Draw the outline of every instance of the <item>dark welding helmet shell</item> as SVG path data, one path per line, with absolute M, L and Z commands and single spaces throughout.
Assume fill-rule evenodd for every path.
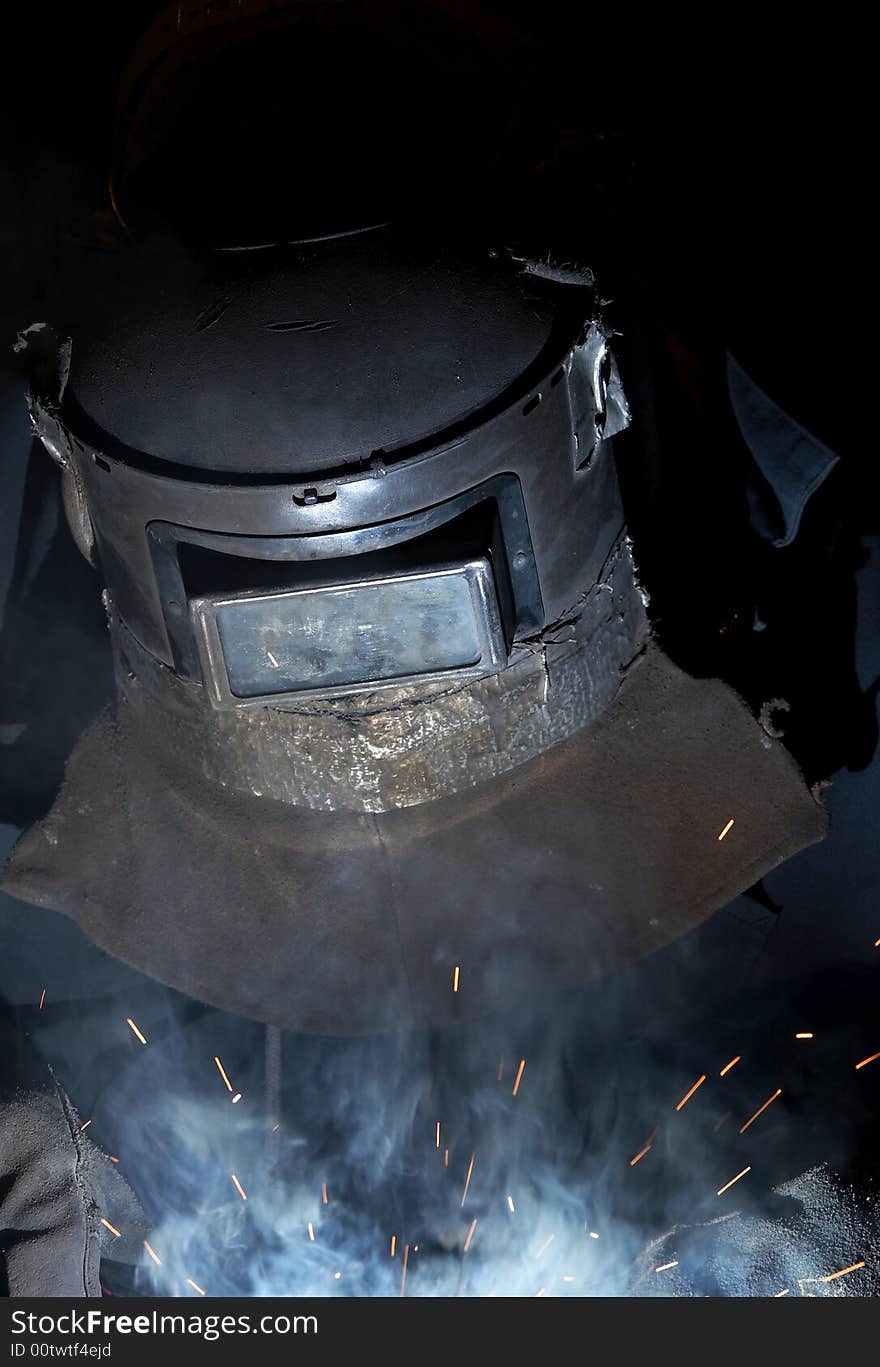
M 824 831 L 825 817 L 785 751 L 723 683 L 684 676 L 653 644 L 623 524 L 612 446 L 628 415 L 588 277 L 560 282 L 547 264 L 414 244 L 385 229 L 251 253 L 194 253 L 155 247 L 111 261 L 98 307 L 59 309 L 59 327 L 72 341 L 56 390 L 33 393 L 34 425 L 63 469 L 104 579 L 120 703 L 80 741 L 52 812 L 20 842 L 5 879 L 11 893 L 72 915 L 103 948 L 192 996 L 287 1028 L 342 1033 L 456 1022 L 597 977 L 669 943 Z M 435 613 L 437 585 L 455 585 L 459 614 Z M 388 620 L 379 651 L 358 643 Z M 243 687 L 234 660 L 258 661 Z M 319 651 L 300 648 L 316 621 Z

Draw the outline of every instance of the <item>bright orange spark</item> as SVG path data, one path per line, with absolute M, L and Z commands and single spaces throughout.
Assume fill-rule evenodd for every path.
M 880 938 L 878 938 L 874 943 L 874 947 L 880 947 Z
M 536 1259 L 540 1258 L 555 1238 L 555 1233 L 550 1235 L 535 1255 Z
M 233 1092 L 233 1088 L 231 1084 L 219 1057 L 214 1056 L 214 1061 L 219 1071 L 227 1090 L 231 1093 Z
M 832 1281 L 839 1277 L 846 1275 L 865 1266 L 865 1261 L 861 1260 L 845 1268 L 825 1276 L 821 1280 L 827 1283 Z
M 719 842 L 723 840 L 732 828 L 734 824 L 734 820 L 732 817 L 727 823 L 719 834 L 717 838 Z
M 238 1102 L 242 1099 L 242 1093 L 238 1092 L 231 1097 L 232 1104 L 236 1104 Z M 278 1126 L 275 1126 L 273 1132 L 279 1128 Z
M 795 1038 L 800 1040 L 811 1039 L 815 1038 L 813 1032 L 798 1032 L 795 1034 Z
M 719 1076 L 723 1077 L 741 1060 L 741 1056 L 736 1056 L 730 1060 L 720 1072 Z
M 475 1161 L 475 1153 L 472 1153 L 469 1165 L 466 1179 L 461 1200 L 461 1207 L 464 1206 L 467 1195 Z
M 148 1042 L 146 1038 L 135 1023 L 131 1018 L 126 1018 L 126 1022 L 129 1026 L 140 1042 L 145 1046 Z
M 739 1133 L 744 1133 L 751 1125 L 763 1112 L 781 1093 L 781 1089 L 777 1089 L 741 1127 Z
M 157 1265 L 162 1265 L 162 1261 L 158 1256 L 155 1251 L 147 1241 L 143 1241 L 143 1245 L 151 1258 Z
M 659 1273 L 679 1265 L 677 1260 L 672 1260 L 662 1265 L 659 1265 L 654 1269 L 655 1273 Z
M 390 1245 L 390 1257 L 393 1258 L 396 1256 L 396 1248 L 397 1240 L 396 1235 L 392 1235 Z
M 751 1170 L 751 1164 L 745 1168 L 732 1179 L 718 1190 L 716 1194 L 720 1196 L 722 1194 Z
M 706 1080 L 706 1075 L 703 1074 L 680 1101 L 676 1106 L 676 1111 L 680 1111 L 698 1089 Z
M 859 1070 L 876 1060 L 880 1057 L 880 1051 L 864 1059 L 855 1065 L 856 1070 Z
M 454 968 L 453 979 L 453 992 L 456 993 L 459 991 L 460 975 L 460 966 L 456 965 Z
M 117 1238 L 121 1237 L 121 1232 L 111 1224 L 102 1216 L 99 1221 Z
M 315 1241 L 315 1234 L 312 1222 L 308 1222 L 307 1228 L 310 1241 Z
M 242 1185 L 236 1175 L 232 1172 L 231 1177 L 233 1182 L 242 1199 L 246 1201 L 247 1197 Z
M 45 1001 L 46 993 L 46 988 L 44 988 L 41 993 L 38 1010 L 42 1010 Z
M 108 1155 L 109 1161 L 113 1162 L 114 1163 L 118 1163 L 119 1161 L 118 1157 L 112 1155 Z
M 326 1182 L 323 1183 L 321 1188 L 322 1202 L 325 1206 L 329 1204 L 329 1200 L 327 1186 Z
M 435 1127 L 435 1147 L 439 1149 L 440 1148 L 441 1128 L 441 1122 L 437 1120 Z
M 80 1128 L 80 1132 L 84 1131 L 92 1124 L 92 1119 L 88 1119 Z
M 471 1244 L 478 1221 L 475 1217 L 470 1226 L 463 1248 L 463 1253 L 467 1253 Z
M 514 1085 L 512 1091 L 512 1095 L 516 1097 L 519 1089 L 525 1066 L 526 1061 L 523 1058 L 520 1062 Z
M 634 1166 L 649 1152 L 652 1147 L 652 1143 L 649 1141 L 629 1162 L 629 1166 Z
M 205 1295 L 207 1293 L 200 1286 L 191 1279 L 187 1278 L 186 1280 L 188 1285 L 190 1285 L 197 1293 L 201 1295 Z
M 786 1288 L 775 1294 L 775 1298 L 779 1298 L 790 1294 L 790 1288 Z

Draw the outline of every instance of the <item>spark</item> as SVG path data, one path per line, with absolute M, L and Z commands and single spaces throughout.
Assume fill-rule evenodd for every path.
M 497 1081 L 499 1082 L 503 1081 L 504 1063 L 503 1055 L 499 1061 L 498 1069 L 497 1074 Z
M 741 1060 L 741 1056 L 736 1056 L 730 1060 L 720 1072 L 719 1076 L 723 1077 Z
M 739 1133 L 743 1134 L 760 1115 L 781 1093 L 781 1089 L 777 1089 L 741 1127 Z
M 536 1259 L 540 1258 L 555 1238 L 555 1233 L 551 1234 L 535 1255 Z
M 864 1059 L 855 1065 L 856 1070 L 859 1070 L 874 1061 L 880 1058 L 880 1051 Z
M 219 1071 L 227 1090 L 231 1093 L 233 1092 L 233 1088 L 231 1084 L 220 1059 L 218 1056 L 214 1056 L 214 1061 Z
M 437 1120 L 435 1127 L 435 1147 L 439 1149 L 440 1148 L 441 1128 L 441 1122 Z
M 233 1172 L 231 1176 L 233 1182 L 242 1199 L 246 1201 L 247 1200 L 247 1196 L 239 1180 Z
M 706 1080 L 706 1076 L 704 1073 L 690 1089 L 676 1106 L 676 1111 L 680 1111 L 698 1089 Z
M 821 1280 L 826 1283 L 833 1281 L 837 1278 L 859 1269 L 865 1266 L 865 1261 L 861 1260 L 845 1268 L 828 1275 L 824 1276 Z
M 719 842 L 723 840 L 732 828 L 734 824 L 734 819 L 731 818 L 720 833 L 717 838 Z
M 876 941 L 875 939 L 874 946 L 875 948 L 880 947 L 880 939 L 879 937 Z
M 444 1165 L 447 1169 L 449 1165 L 449 1150 L 447 1147 L 444 1151 Z
M 390 1257 L 393 1258 L 396 1256 L 396 1249 L 397 1239 L 396 1235 L 392 1235 L 390 1245 Z
M 400 1293 L 401 1297 L 405 1295 L 405 1291 L 407 1274 L 409 1251 L 409 1244 L 405 1244 L 402 1268 L 401 1290 Z
M 786 1288 L 775 1294 L 774 1298 L 779 1298 L 790 1294 L 790 1288 Z
M 466 1181 L 465 1183 L 461 1200 L 461 1207 L 464 1206 L 467 1195 L 475 1161 L 475 1153 L 472 1153 L 467 1173 Z
M 102 1224 L 117 1238 L 121 1237 L 121 1232 L 111 1224 L 104 1217 L 100 1217 L 100 1223 Z
M 652 1147 L 652 1141 L 649 1140 L 641 1150 L 630 1160 L 629 1165 L 634 1166 L 649 1152 Z
M 815 1038 L 813 1032 L 799 1032 L 795 1034 L 795 1038 L 799 1040 L 811 1039 Z
M 590 1231 L 588 1236 L 593 1239 L 599 1239 L 600 1235 L 596 1232 Z
M 108 1160 L 114 1163 L 119 1163 L 119 1158 L 112 1155 L 108 1155 Z
M 478 1221 L 476 1216 L 471 1223 L 463 1248 L 463 1253 L 467 1253 L 471 1244 Z
M 510 1213 L 515 1213 L 515 1205 L 512 1196 L 508 1194 L 506 1198 L 507 1203 Z
M 321 1188 L 322 1202 L 325 1206 L 329 1204 L 329 1200 L 327 1186 L 326 1182 L 323 1182 Z
M 231 1100 L 232 1104 L 236 1104 L 238 1102 L 242 1099 L 242 1093 L 238 1092 L 232 1096 Z M 273 1128 L 276 1130 L 280 1127 L 276 1126 Z
M 308 1222 L 307 1228 L 310 1241 L 315 1242 L 315 1234 L 312 1222 Z
M 541 1297 L 546 1294 L 546 1287 L 541 1287 L 539 1291 L 535 1293 L 535 1298 Z
M 126 1022 L 129 1026 L 142 1045 L 146 1045 L 148 1042 L 146 1038 L 135 1023 L 131 1018 L 126 1018 Z
M 41 993 L 38 1010 L 42 1011 L 45 1000 L 46 994 L 46 988 L 44 988 Z
M 678 1260 L 672 1260 L 662 1265 L 659 1265 L 654 1269 L 655 1273 L 659 1273 L 679 1265 Z
M 456 965 L 453 974 L 453 992 L 456 993 L 459 991 L 460 974 L 460 966 Z
M 519 1064 L 518 1070 L 512 1091 L 512 1095 L 516 1097 L 519 1089 L 525 1066 L 526 1060 L 522 1059 Z
M 563 1282 L 571 1283 L 575 1281 L 574 1277 L 570 1275 L 565 1275 L 561 1278 Z
M 276 658 L 272 652 L 267 650 L 267 656 L 270 662 L 275 669 L 280 668 L 279 663 Z
M 729 1111 L 723 1115 L 713 1128 L 713 1133 L 718 1133 L 725 1123 L 730 1119 L 733 1112 Z
M 188 1285 L 190 1285 L 197 1293 L 201 1295 L 205 1295 L 207 1293 L 196 1283 L 191 1279 L 187 1278 L 186 1280 Z
M 334 1274 L 334 1279 L 340 1279 L 342 1275 L 341 1271 L 336 1271 Z
M 92 1119 L 88 1119 L 80 1128 L 80 1132 L 84 1132 L 92 1123 Z
M 733 1184 L 739 1180 L 751 1170 L 751 1164 L 745 1168 L 732 1179 L 718 1190 L 716 1194 L 719 1196 L 729 1189 Z
M 148 1242 L 146 1240 L 142 1242 L 145 1249 L 153 1261 L 158 1265 L 162 1266 L 162 1261 Z

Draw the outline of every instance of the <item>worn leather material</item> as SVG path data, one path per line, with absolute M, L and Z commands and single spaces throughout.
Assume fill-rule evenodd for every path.
M 122 706 L 116 719 L 106 713 L 81 740 L 69 762 L 65 784 L 51 813 L 18 841 L 2 885 L 12 896 L 71 915 L 100 946 L 162 982 L 222 1008 L 293 1030 L 348 1034 L 453 1023 L 554 993 L 642 958 L 683 934 L 791 855 L 823 837 L 827 819 L 784 748 L 761 728 L 733 692 L 718 680 L 694 680 L 651 645 L 626 673 L 617 696 L 591 727 L 488 785 L 416 807 L 379 814 L 313 811 L 225 791 L 197 779 L 185 756 L 166 752 L 160 731 L 136 731 Z M 731 817 L 735 823 L 723 840 L 717 838 Z
M 51 1069 L 15 1026 L 0 1019 L 2 1063 L 0 1070 L 0 1295 L 36 1297 L 100 1297 L 100 1274 L 102 1255 L 118 1262 L 133 1262 L 141 1256 L 146 1223 L 137 1201 L 124 1179 L 82 1130 L 82 1122 Z M 112 1224 L 116 1234 L 101 1223 L 102 1216 Z

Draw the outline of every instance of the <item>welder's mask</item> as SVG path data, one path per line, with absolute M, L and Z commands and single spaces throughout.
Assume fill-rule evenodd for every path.
M 53 381 L 35 381 L 31 409 L 38 435 L 61 466 L 68 517 L 81 549 L 100 567 L 117 670 L 118 707 L 79 742 L 54 811 L 20 843 L 6 883 L 19 896 L 67 911 L 107 950 L 196 997 L 285 1027 L 343 1032 L 450 1022 L 591 979 L 668 943 L 824 831 L 824 817 L 787 755 L 722 683 L 686 677 L 653 645 L 624 527 L 612 446 L 630 415 L 588 277 L 561 282 L 500 252 L 457 256 L 378 229 L 280 248 L 195 254 L 151 245 L 123 252 L 85 303 L 52 322 L 63 337 Z

